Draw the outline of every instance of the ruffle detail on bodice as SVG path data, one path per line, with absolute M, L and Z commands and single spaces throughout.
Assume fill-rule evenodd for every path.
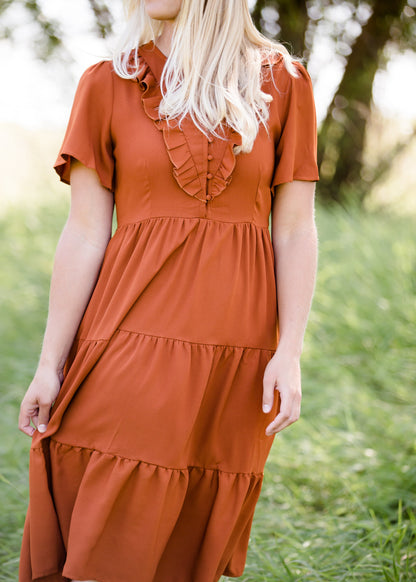
M 209 179 L 210 183 L 209 190 L 210 199 L 220 195 L 230 183 L 236 163 L 234 146 L 241 146 L 242 140 L 241 135 L 229 126 L 222 126 L 222 133 L 225 139 L 214 136 L 207 138 L 195 125 L 189 116 L 183 119 L 180 126 L 176 120 L 168 121 L 160 117 L 158 111 L 162 96 L 159 82 L 147 61 L 140 47 L 138 53 L 140 67 L 136 78 L 142 92 L 141 97 L 144 111 L 162 133 L 168 155 L 173 166 L 173 174 L 180 188 L 189 195 L 206 203 Z M 208 172 L 208 143 L 212 143 L 212 161 Z

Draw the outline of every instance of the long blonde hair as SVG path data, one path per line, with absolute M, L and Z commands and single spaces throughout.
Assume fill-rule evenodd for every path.
M 267 128 L 271 96 L 261 90 L 262 66 L 267 61 L 271 64 L 275 55 L 281 55 L 289 73 L 297 77 L 293 59 L 283 45 L 268 39 L 257 30 L 251 18 L 247 0 L 182 0 L 181 9 L 175 21 L 171 49 L 161 77 L 162 98 L 158 113 L 163 117 L 180 121 L 189 114 L 198 128 L 206 135 L 212 133 L 220 137 L 218 130 L 224 121 L 242 136 L 242 144 L 235 153 L 251 151 L 261 123 Z M 124 0 L 127 25 L 113 54 L 113 64 L 116 72 L 121 78 L 134 79 L 140 66 L 137 51 L 139 46 L 157 38 L 163 30 L 163 21 L 152 20 L 146 13 L 144 0 Z M 131 51 L 134 51 L 134 71 L 131 65 Z

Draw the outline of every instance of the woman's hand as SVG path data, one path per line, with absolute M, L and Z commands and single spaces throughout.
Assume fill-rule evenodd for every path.
M 301 381 L 300 362 L 299 357 L 288 355 L 278 349 L 266 366 L 263 381 L 263 412 L 269 413 L 272 408 L 275 396 L 274 392 L 278 389 L 280 396 L 280 408 L 279 412 L 275 418 L 266 428 L 266 435 L 270 436 L 282 430 L 299 419 L 301 403 Z
M 63 376 L 61 371 L 57 372 L 53 367 L 41 366 L 38 369 L 21 403 L 18 426 L 20 430 L 29 436 L 33 436 L 36 429 L 31 425 L 31 420 L 38 431 L 42 433 L 46 431 L 47 426 L 49 419 L 51 407 L 55 401 L 61 387 Z

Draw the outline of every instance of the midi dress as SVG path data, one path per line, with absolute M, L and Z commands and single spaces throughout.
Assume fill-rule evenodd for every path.
M 289 75 L 280 56 L 263 66 L 263 90 L 273 96 L 267 127 L 261 125 L 251 153 L 234 154 L 234 146 L 241 144 L 241 135 L 224 125 L 224 138 L 203 134 L 187 116 L 180 127 L 159 117 L 160 79 L 167 58 L 151 41 L 138 48 L 140 67 L 136 79 L 123 79 L 114 72 L 111 60 L 102 61 L 86 69 L 79 82 L 64 140 L 54 167 L 63 182 L 69 183 L 71 157 L 96 170 L 102 185 L 114 193 L 118 225 L 107 246 L 98 278 L 77 332 L 64 369 L 64 379 L 45 433 L 35 432 L 29 455 L 29 504 L 23 533 L 19 582 L 62 582 L 72 579 L 105 582 L 217 582 L 222 575 L 237 577 L 243 572 L 253 515 L 262 484 L 264 466 L 274 438 L 264 431 L 279 409 L 278 398 L 269 414 L 262 413 L 263 373 L 277 346 L 278 326 L 274 253 L 268 224 L 276 185 L 295 180 L 317 180 L 315 112 L 311 81 L 303 66 L 296 63 L 297 77 Z

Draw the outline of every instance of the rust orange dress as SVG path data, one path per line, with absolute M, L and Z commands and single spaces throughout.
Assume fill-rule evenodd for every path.
M 99 276 L 66 363 L 62 387 L 52 410 L 47 433 L 34 435 L 30 452 L 30 498 L 22 544 L 19 582 L 61 582 L 72 579 L 106 582 L 216 582 L 222 575 L 239 576 L 243 572 L 252 518 L 260 491 L 264 467 L 274 437 L 265 437 L 265 428 L 277 412 L 278 402 L 267 416 L 261 410 L 263 370 L 276 349 L 278 333 L 273 249 L 268 226 L 275 185 L 294 180 L 316 180 L 316 122 L 311 82 L 302 65 L 296 65 L 300 76 L 291 78 L 279 57 L 272 67 L 264 66 L 264 90 L 273 95 L 268 130 L 261 126 L 251 153 L 234 155 L 233 146 L 241 143 L 241 136 L 227 128 L 225 140 L 204 136 L 187 117 L 181 129 L 159 119 L 160 79 L 166 58 L 152 42 L 139 47 L 140 71 L 134 81 L 117 77 L 109 60 L 89 67 L 80 80 L 67 130 L 55 167 L 62 181 L 69 183 L 71 156 L 97 171 L 102 185 L 114 192 L 118 226 L 108 245 Z

